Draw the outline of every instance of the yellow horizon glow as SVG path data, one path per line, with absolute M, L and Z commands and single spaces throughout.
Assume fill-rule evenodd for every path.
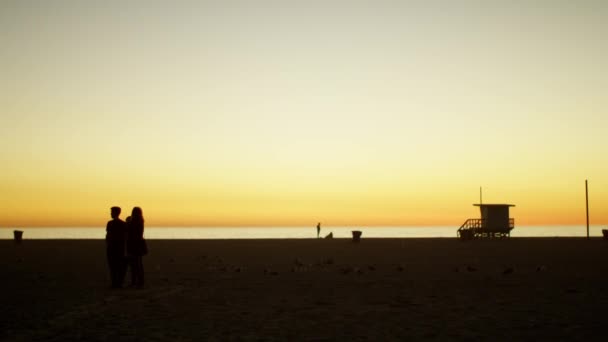
M 440 0 L 434 5 L 403 2 L 297 4 L 288 2 L 218 2 L 176 3 L 162 1 L 140 4 L 53 1 L 36 5 L 10 1 L 0 5 L 0 30 L 4 48 L 0 55 L 0 144 L 0 226 L 104 226 L 111 206 L 120 205 L 126 218 L 133 206 L 141 206 L 149 226 L 313 226 L 319 221 L 328 226 L 460 225 L 466 219 L 478 216 L 479 186 L 484 188 L 484 203 L 512 203 L 516 225 L 585 224 L 584 179 L 589 179 L 591 224 L 608 223 L 608 159 L 603 157 L 607 150 L 608 104 L 608 45 L 603 42 L 608 32 L 608 3 L 589 1 L 573 3 L 546 1 L 520 6 L 504 0 L 477 6 Z

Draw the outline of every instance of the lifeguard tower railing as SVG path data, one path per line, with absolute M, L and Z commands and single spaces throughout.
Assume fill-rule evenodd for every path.
M 460 227 L 457 231 L 457 236 L 464 239 L 480 238 L 489 237 L 489 238 L 496 237 L 510 237 L 510 232 L 514 227 L 514 219 L 509 217 L 508 227 L 487 227 L 485 219 L 472 218 L 465 221 Z

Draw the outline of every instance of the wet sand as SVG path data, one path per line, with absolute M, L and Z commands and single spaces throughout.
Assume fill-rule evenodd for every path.
M 345 239 L 320 240 L 148 240 L 150 254 L 144 258 L 146 285 L 143 290 L 130 289 L 110 290 L 104 245 L 103 240 L 26 240 L 18 245 L 12 241 L 0 240 L 1 290 L 0 339 L 10 341 L 48 340 L 53 341 L 77 340 L 210 341 L 243 340 L 311 341 L 406 340 L 605 340 L 608 303 L 608 242 L 599 238 L 513 238 L 509 240 L 473 241 L 462 242 L 455 239 L 364 239 L 358 244 Z

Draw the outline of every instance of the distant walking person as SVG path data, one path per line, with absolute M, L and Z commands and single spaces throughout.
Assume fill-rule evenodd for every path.
M 106 232 L 106 248 L 108 265 L 110 270 L 111 284 L 111 288 L 121 288 L 124 280 L 126 268 L 125 252 L 126 230 L 125 222 L 119 218 L 121 211 L 121 207 L 111 207 L 111 215 L 112 219 L 107 223 Z
M 147 254 L 148 251 L 146 242 L 144 238 L 144 221 L 142 209 L 139 207 L 134 207 L 131 216 L 127 218 L 127 253 L 131 270 L 131 286 L 139 288 L 142 288 L 144 284 L 144 270 L 142 257 Z
M 321 227 L 321 223 L 320 222 L 318 223 L 316 229 L 317 227 L 317 238 L 321 237 L 320 236 Z

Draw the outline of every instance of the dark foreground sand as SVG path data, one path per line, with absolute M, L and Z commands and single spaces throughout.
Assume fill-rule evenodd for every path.
M 145 290 L 110 290 L 103 240 L 76 241 L 72 240 L 25 241 L 18 246 L 12 241 L 0 241 L 0 255 L 2 300 L 0 304 L 0 339 L 9 341 L 122 340 L 160 341 L 291 340 L 327 341 L 378 340 L 607 340 L 608 334 L 608 242 L 601 239 L 553 238 L 461 242 L 455 239 L 364 239 L 357 244 L 345 239 L 323 240 L 148 240 L 151 253 L 144 258 L 147 276 Z

